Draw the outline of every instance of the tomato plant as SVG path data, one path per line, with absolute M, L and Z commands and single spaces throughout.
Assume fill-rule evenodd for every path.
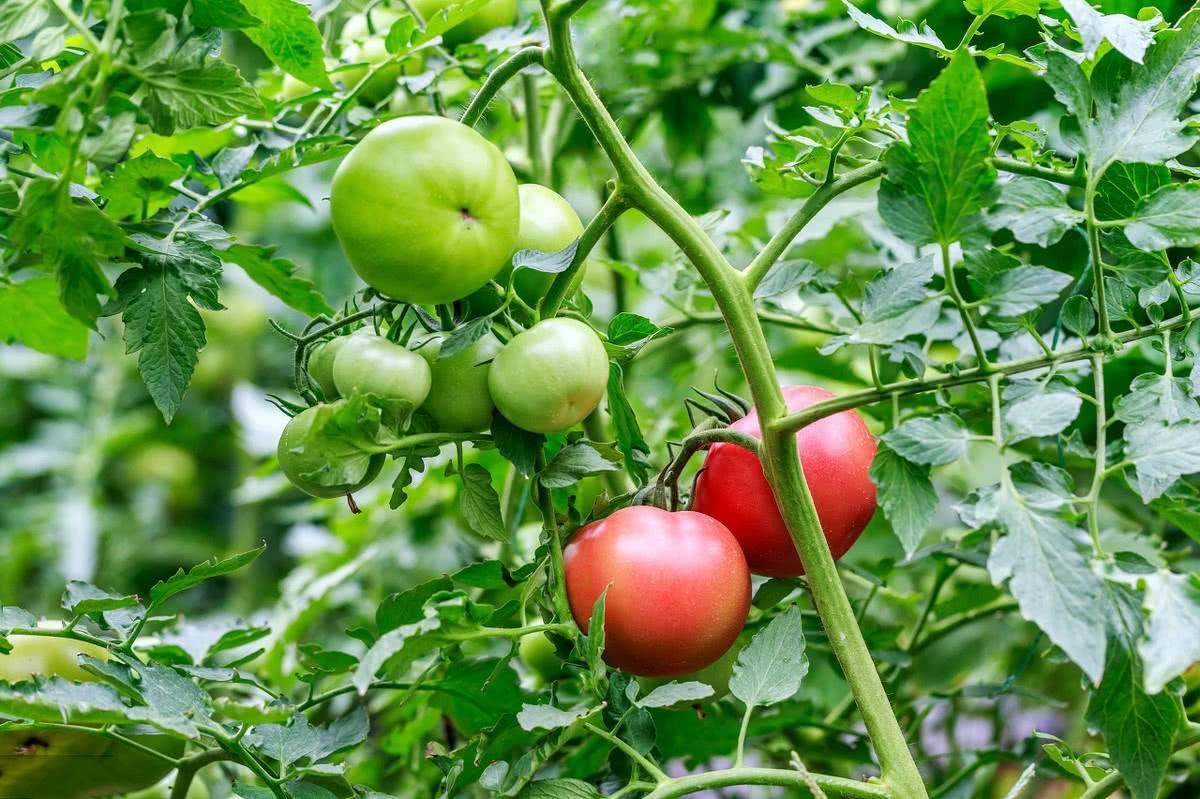
M 0 4 L 0 744 L 0 794 L 68 799 L 146 791 L 168 799 L 390 799 L 395 796 L 658 799 L 721 793 L 899 799 L 1185 799 L 1200 788 L 1200 147 L 1194 116 L 1200 79 L 1200 9 L 1172 0 L 1143 9 L 1122 0 L 620 0 L 189 0 L 13 0 Z

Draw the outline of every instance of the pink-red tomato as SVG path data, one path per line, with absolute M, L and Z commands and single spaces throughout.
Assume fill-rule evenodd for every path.
M 756 455 L 734 444 L 722 443 L 711 446 L 695 486 L 692 509 L 723 522 L 740 543 L 752 573 L 781 577 L 801 575 L 805 572 Z M 833 558 L 841 558 L 857 540 L 876 510 L 876 489 L 868 473 L 877 445 L 860 415 L 852 409 L 819 420 L 796 433 L 796 442 L 803 468 Z M 793 412 L 835 396 L 824 389 L 810 386 L 795 386 L 782 389 L 788 409 Z M 732 430 L 760 438 L 761 434 L 757 413 L 753 412 L 730 426 Z
M 644 505 L 620 510 L 583 528 L 570 542 L 565 551 L 566 588 L 574 619 L 586 633 L 594 605 L 605 590 L 605 658 L 610 664 L 636 675 L 652 677 L 678 676 L 699 670 L 718 660 L 735 641 L 747 618 L 751 596 L 749 572 L 738 543 L 724 526 L 708 516 L 692 512 L 671 512 Z

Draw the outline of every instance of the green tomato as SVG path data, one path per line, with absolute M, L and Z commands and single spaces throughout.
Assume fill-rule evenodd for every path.
M 331 197 L 332 223 L 351 266 L 368 284 L 389 297 L 409 303 L 445 303 L 465 297 L 491 280 L 512 255 L 519 227 L 519 199 L 515 175 L 500 150 L 469 127 L 441 116 L 408 116 L 387 121 L 367 134 L 341 163 L 333 179 Z
M 560 677 L 564 672 L 563 663 L 552 641 L 544 633 L 539 632 L 521 637 L 518 652 L 520 659 L 540 683 L 547 683 L 552 682 Z
M 343 62 L 359 65 L 337 71 L 337 75 L 348 89 L 357 85 L 367 74 L 371 67 L 381 64 L 391 57 L 386 47 L 386 37 L 391 27 L 401 16 L 402 11 L 380 4 L 370 11 L 370 25 L 366 13 L 352 15 L 345 24 L 339 37 Z M 391 64 L 375 73 L 359 93 L 359 98 L 372 105 L 389 96 L 397 88 L 397 81 L 401 74 L 412 75 L 419 74 L 424 68 L 423 58 L 413 57 L 403 61 Z
M 139 749 L 86 732 L 26 729 L 0 732 L 0 797 L 36 797 L 40 799 L 81 799 L 124 794 L 151 786 L 162 780 L 172 770 L 167 762 Z M 8 636 L 13 651 L 0 657 L 0 680 L 12 683 L 26 681 L 35 676 L 55 676 L 78 682 L 93 682 L 98 680 L 79 665 L 79 656 L 86 654 L 100 660 L 108 660 L 108 650 L 90 644 L 59 638 L 19 635 Z M 185 741 L 148 729 L 125 732 L 140 744 L 173 758 L 181 757 Z
M 345 400 L 334 403 L 312 407 L 295 416 L 286 426 L 278 444 L 277 455 L 281 471 L 295 486 L 311 496 L 322 498 L 334 498 L 353 493 L 373 481 L 379 475 L 386 455 L 365 453 L 352 442 L 336 435 L 328 429 L 329 418 L 344 406 Z
M 583 233 L 584 227 L 576 211 L 562 196 L 550 189 L 537 184 L 523 184 L 519 186 L 520 210 L 520 225 L 515 250 L 529 249 L 556 253 L 568 246 Z M 535 307 L 549 289 L 557 275 L 521 268 L 516 274 L 514 284 L 517 294 L 526 304 Z M 472 307 L 476 314 L 486 314 L 498 307 L 500 300 L 493 291 L 485 288 L 471 297 Z M 568 291 L 568 297 L 579 288 L 586 270 L 582 267 L 576 274 Z M 502 285 L 507 285 L 512 268 L 506 264 L 495 279 Z
M 341 396 L 349 397 L 356 393 L 373 394 L 382 399 L 389 410 L 398 415 L 421 406 L 431 390 L 431 371 L 425 360 L 415 353 L 381 336 L 370 334 L 360 334 L 349 337 L 337 353 L 333 363 L 332 375 L 334 385 Z
M 582 420 L 598 406 L 606 390 L 609 372 L 608 356 L 603 344 L 595 332 L 585 323 L 570 318 L 560 317 L 545 320 L 514 337 L 496 357 L 489 373 L 489 389 L 496 407 L 513 424 L 528 431 L 545 433 L 565 431 Z
M 515 23 L 517 15 L 517 0 L 493 0 L 468 19 L 447 31 L 443 35 L 443 41 L 448 48 L 452 49 L 465 42 L 478 38 L 493 29 L 499 27 L 511 26 Z M 431 16 L 457 0 L 413 0 L 413 6 L 427 22 Z
M 464 350 L 444 359 L 438 358 L 443 343 L 443 339 L 431 339 L 416 351 L 428 361 L 432 377 L 432 387 L 424 406 L 433 418 L 438 430 L 444 432 L 471 432 L 487 430 L 490 426 L 494 407 L 488 388 L 488 377 L 491 362 L 501 350 L 501 344 L 489 333 Z
M 308 372 L 313 381 L 319 386 L 326 400 L 336 399 L 339 395 L 333 379 L 333 366 L 337 355 L 351 338 L 347 336 L 339 336 L 324 342 L 318 343 L 313 349 L 309 357 L 308 366 Z

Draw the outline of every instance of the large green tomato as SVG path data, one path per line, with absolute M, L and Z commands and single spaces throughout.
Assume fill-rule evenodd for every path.
M 489 375 L 489 389 L 496 407 L 513 424 L 528 431 L 545 433 L 565 431 L 581 421 L 597 407 L 606 390 L 609 373 L 608 355 L 603 344 L 595 332 L 585 323 L 570 318 L 560 317 L 545 320 L 514 337 L 494 360 Z
M 520 225 L 515 250 L 529 249 L 557 253 L 572 243 L 583 233 L 584 227 L 576 211 L 561 195 L 539 184 L 523 184 L 519 187 L 520 209 Z M 521 268 L 516 274 L 514 284 L 517 294 L 526 304 L 535 307 L 549 289 L 557 275 Z M 494 292 L 485 289 L 471 296 L 472 309 L 477 314 L 486 314 L 498 307 L 499 299 Z M 577 290 L 584 277 L 585 269 L 581 268 L 577 272 L 568 291 L 568 296 Z M 507 264 L 495 278 L 502 285 L 507 285 L 511 268 Z
M 490 427 L 494 406 L 488 388 L 488 377 L 491 362 L 501 350 L 501 344 L 489 333 L 464 350 L 444 359 L 438 358 L 443 341 L 436 338 L 429 341 L 417 350 L 428 362 L 432 375 L 432 386 L 424 406 L 433 418 L 438 430 L 444 432 L 468 432 L 483 431 Z
M 29 797 L 39 799 L 89 799 L 124 794 L 155 785 L 171 771 L 169 763 L 143 751 L 90 733 L 47 730 L 0 731 L 0 797 Z M 107 649 L 62 638 L 14 635 L 7 637 L 13 648 L 9 655 L 0 655 L 0 680 L 12 683 L 26 681 L 37 675 L 56 676 L 78 682 L 94 682 L 97 678 L 82 669 L 78 661 L 80 655 L 86 654 L 100 660 L 108 660 Z M 185 741 L 151 730 L 139 729 L 133 736 L 138 743 L 173 758 L 181 757 Z
M 331 200 L 333 226 L 352 267 L 367 283 L 388 297 L 411 303 L 445 303 L 465 297 L 491 280 L 513 254 L 520 218 L 516 177 L 501 151 L 468 126 L 440 116 L 408 116 L 387 121 L 367 134 L 342 162 L 333 178 Z
M 308 371 L 311 378 L 320 388 L 326 400 L 336 399 L 339 395 L 333 379 L 333 366 L 337 355 L 350 337 L 346 336 L 339 336 L 327 341 L 318 343 L 313 349 L 309 357 L 308 366 Z
M 310 407 L 294 417 L 286 426 L 278 444 L 277 455 L 281 471 L 297 487 L 311 496 L 322 498 L 333 498 L 351 494 L 368 484 L 377 477 L 384 463 L 385 454 L 366 455 L 351 442 L 330 433 L 325 426 L 331 414 L 336 413 L 345 401 Z
M 443 34 L 443 42 L 451 49 L 462 43 L 475 39 L 495 28 L 514 25 L 517 15 L 517 0 L 493 0 L 468 19 Z M 413 6 L 427 21 L 434 13 L 451 4 L 455 0 L 413 0 Z
M 421 406 L 431 390 L 431 371 L 425 360 L 415 353 L 381 336 L 368 334 L 350 336 L 336 355 L 332 369 L 333 382 L 339 394 L 348 397 L 356 393 L 373 394 L 379 397 L 392 412 L 398 414 Z

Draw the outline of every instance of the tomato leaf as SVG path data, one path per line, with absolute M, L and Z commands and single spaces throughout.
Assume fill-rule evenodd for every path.
M 988 200 L 996 172 L 988 160 L 992 148 L 988 128 L 989 107 L 982 79 L 970 53 L 959 51 L 947 67 L 919 97 L 909 116 L 908 141 L 895 144 L 886 153 L 887 176 L 879 191 L 879 212 L 894 233 L 915 244 L 955 242 L 976 228 L 979 214 Z
M 731 693 L 749 707 L 767 706 L 787 700 L 799 690 L 809 668 L 801 610 L 792 604 L 753 637 L 748 645 L 739 652 L 729 684 Z
M 608 404 L 617 436 L 617 442 L 624 456 L 626 468 L 639 484 L 645 484 L 648 468 L 647 457 L 650 451 L 649 446 L 643 437 L 635 414 L 624 392 L 622 369 L 617 363 L 610 363 L 610 372 L 608 384 Z
M 310 280 L 297 275 L 298 267 L 287 259 L 273 257 L 277 248 L 240 245 L 234 245 L 220 253 L 224 261 L 238 264 L 252 280 L 292 308 L 312 316 L 333 315 L 333 309 Z
M 618 471 L 619 467 L 586 442 L 576 442 L 560 449 L 538 477 L 541 484 L 547 488 L 563 488 L 579 482 L 582 478 L 608 471 Z
M 902 546 L 907 557 L 911 557 L 917 550 L 925 533 L 930 528 L 938 502 L 938 498 L 930 477 L 929 468 L 909 460 L 897 453 L 885 443 L 878 450 L 870 468 L 870 476 L 878 489 L 878 501 Z
M 537 458 L 543 447 L 545 440 L 544 436 L 518 428 L 507 420 L 499 411 L 494 411 L 491 425 L 493 440 L 500 454 L 509 461 L 525 476 L 532 476 L 536 469 Z
M 481 465 L 473 463 L 466 466 L 462 475 L 462 492 L 460 498 L 460 508 L 469 527 L 477 533 L 492 540 L 505 541 L 509 536 L 503 521 L 499 501 L 499 497 L 492 484 L 490 473 Z

